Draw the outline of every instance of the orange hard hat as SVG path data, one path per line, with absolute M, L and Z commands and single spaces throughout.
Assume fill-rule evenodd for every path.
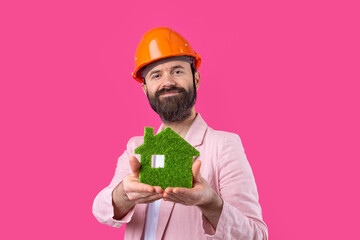
M 143 80 L 140 71 L 140 70 L 147 65 L 158 60 L 170 57 L 177 56 L 190 56 L 194 57 L 194 66 L 198 69 L 201 63 L 201 59 L 200 54 L 196 53 L 192 48 L 186 39 L 178 33 L 167 27 L 159 27 L 150 30 L 144 34 L 137 48 L 135 56 L 135 68 L 132 74 L 133 78 L 142 84 Z

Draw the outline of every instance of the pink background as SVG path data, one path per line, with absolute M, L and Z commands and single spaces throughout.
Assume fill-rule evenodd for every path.
M 0 239 L 122 239 L 124 227 L 119 230 L 98 223 L 91 213 L 93 199 L 100 190 L 110 183 L 118 160 L 129 138 L 135 135 L 142 135 L 144 126 L 159 127 L 160 121 L 151 109 L 139 84 L 130 77 L 136 45 L 145 31 L 158 26 L 170 26 L 187 38 L 204 59 L 200 70 L 202 78 L 197 105 L 197 109 L 212 128 L 234 132 L 240 135 L 256 178 L 264 219 L 269 228 L 270 238 L 279 240 L 328 239 L 357 239 L 360 209 L 359 176 L 359 135 L 360 25 L 358 1 L 207 1 L 43 1 L 0 1 L 0 101 L 1 113 L 0 136 L 1 224 Z

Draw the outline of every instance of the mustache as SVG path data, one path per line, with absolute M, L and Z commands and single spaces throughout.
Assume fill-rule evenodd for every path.
M 155 93 L 155 97 L 157 97 L 157 98 L 161 95 L 168 92 L 175 92 L 182 93 L 186 93 L 186 90 L 183 88 L 181 88 L 173 86 L 173 87 L 168 88 L 164 88 L 160 90 Z

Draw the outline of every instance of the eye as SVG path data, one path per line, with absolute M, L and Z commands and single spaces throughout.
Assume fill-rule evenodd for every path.
M 151 79 L 156 80 L 160 78 L 160 74 L 155 74 L 151 76 Z
M 183 73 L 182 70 L 175 70 L 174 73 L 176 75 L 182 74 Z

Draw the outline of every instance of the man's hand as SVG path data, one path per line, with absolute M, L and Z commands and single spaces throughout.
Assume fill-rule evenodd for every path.
M 152 186 L 143 183 L 139 183 L 139 174 L 141 166 L 139 162 L 136 157 L 132 156 L 129 160 L 130 165 L 132 173 L 124 178 L 124 179 L 114 190 L 112 195 L 113 199 L 114 213 L 114 219 L 120 219 L 132 208 L 137 204 L 144 203 L 150 203 L 157 200 L 162 198 L 163 191 L 161 187 L 157 186 Z
M 190 189 L 177 187 L 175 188 L 170 187 L 166 188 L 163 194 L 164 200 L 182 204 L 185 205 L 194 205 L 199 207 L 203 214 L 210 222 L 215 230 L 222 211 L 223 201 L 219 195 L 215 191 L 206 181 L 200 174 L 201 161 L 198 160 L 193 163 L 192 169 L 193 173 L 193 188 Z
M 139 174 L 141 165 L 137 159 L 138 158 L 134 157 L 130 157 L 129 161 L 131 168 L 132 172 L 133 173 L 124 178 L 122 184 L 123 190 L 125 194 L 124 197 L 131 201 L 132 201 L 136 204 L 143 203 L 149 203 L 157 200 L 161 198 L 163 191 L 161 187 L 157 186 L 152 186 L 143 183 L 139 183 Z

